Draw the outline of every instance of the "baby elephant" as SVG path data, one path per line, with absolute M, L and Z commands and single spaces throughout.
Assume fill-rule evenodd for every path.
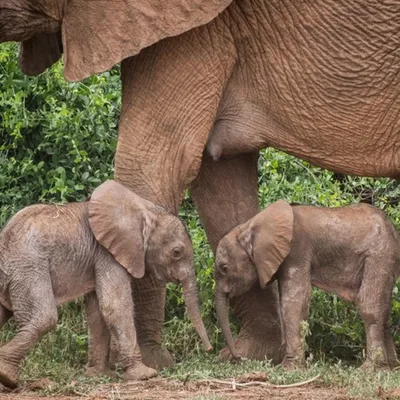
M 399 235 L 385 214 L 375 207 L 363 204 L 337 208 L 324 208 L 309 206 L 290 205 L 281 200 L 272 204 L 247 222 L 236 227 L 220 241 L 216 254 L 216 302 L 218 317 L 226 340 L 233 357 L 238 356 L 229 326 L 227 311 L 227 297 L 235 297 L 249 290 L 257 280 L 262 288 L 274 279 L 278 279 L 280 295 L 281 312 L 285 334 L 286 350 L 283 364 L 288 367 L 300 366 L 304 361 L 301 339 L 301 321 L 308 319 L 312 285 L 336 294 L 345 300 L 353 302 L 358 307 L 366 329 L 367 348 L 365 366 L 392 367 L 397 363 L 396 350 L 389 329 L 392 291 L 400 271 Z
M 156 375 L 156 371 L 145 366 L 142 362 L 134 325 L 134 313 L 131 292 L 131 277 L 140 278 L 147 272 L 153 273 L 157 279 L 182 283 L 189 314 L 207 349 L 211 347 L 201 318 L 198 303 L 191 242 L 181 221 L 173 215 L 138 196 L 114 181 L 107 181 L 95 190 L 89 202 L 62 205 L 36 205 L 25 208 L 14 216 L 0 234 L 0 327 L 13 314 L 19 330 L 11 341 L 0 348 L 0 382 L 10 387 L 16 387 L 18 380 L 20 363 L 39 338 L 57 325 L 57 305 L 64 303 L 91 292 L 96 293 L 102 319 L 118 345 L 118 349 L 125 380 L 145 379 Z M 98 359 L 98 365 L 90 366 L 99 372 L 106 371 L 108 359 Z

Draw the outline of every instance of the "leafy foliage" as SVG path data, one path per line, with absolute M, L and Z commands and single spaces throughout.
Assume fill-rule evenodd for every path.
M 117 127 L 121 100 L 119 66 L 108 72 L 88 79 L 81 83 L 68 83 L 63 79 L 61 65 L 57 64 L 38 77 L 25 77 L 17 66 L 16 45 L 1 44 L 0 52 L 0 227 L 15 212 L 26 205 L 38 202 L 84 201 L 93 188 L 113 175 L 113 162 L 117 138 Z M 259 161 L 259 196 L 262 207 L 282 197 L 290 202 L 328 206 L 339 206 L 363 200 L 371 202 L 385 211 L 400 228 L 400 210 L 397 204 L 400 190 L 396 182 L 388 179 L 341 177 L 276 150 L 267 149 L 262 151 Z M 311 331 L 308 341 L 309 351 L 315 356 L 339 357 L 349 361 L 359 358 L 365 341 L 362 323 L 354 307 L 329 294 L 314 290 L 309 324 Z M 38 345 L 27 361 L 24 376 L 36 376 L 37 364 L 45 366 L 46 371 L 63 364 L 67 368 L 83 365 L 86 357 L 87 332 L 81 302 L 77 301 L 61 308 L 58 328 Z M 189 229 L 195 250 L 195 258 L 204 318 L 217 352 L 223 344 L 214 309 L 213 255 L 190 198 L 186 195 L 180 214 Z M 165 342 L 178 359 L 202 352 L 198 337 L 186 317 L 180 287 L 170 284 L 167 297 L 165 332 Z M 393 299 L 393 321 L 400 321 L 400 300 L 397 286 Z M 7 340 L 14 331 L 11 322 L 2 332 L 2 340 Z M 400 337 L 396 334 L 396 343 L 400 347 Z
M 1 207 L 0 222 L 4 223 L 15 211 L 23 206 L 37 202 L 60 202 L 84 200 L 92 189 L 113 174 L 112 164 L 116 146 L 117 132 L 117 124 L 120 106 L 120 88 L 119 69 L 115 68 L 110 72 L 90 78 L 82 83 L 76 84 L 67 83 L 62 76 L 62 66 L 58 64 L 50 70 L 35 78 L 30 78 L 23 75 L 17 64 L 16 45 L 4 45 L 0 46 L 0 108 L 1 112 L 0 129 L 0 201 Z

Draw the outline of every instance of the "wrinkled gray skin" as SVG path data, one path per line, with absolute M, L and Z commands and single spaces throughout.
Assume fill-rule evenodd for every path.
M 28 352 L 45 333 L 54 328 L 57 322 L 57 306 L 89 293 L 92 312 L 89 318 L 96 318 L 97 337 L 102 341 L 91 346 L 91 362 L 88 366 L 87 375 L 111 373 L 107 368 L 110 333 L 118 345 L 119 361 L 124 369 L 124 380 L 146 379 L 155 376 L 157 371 L 143 364 L 134 326 L 134 314 L 131 290 L 131 274 L 137 278 L 146 271 L 139 271 L 141 251 L 135 251 L 136 263 L 125 268 L 123 258 L 119 262 L 95 239 L 95 234 L 99 234 L 96 218 L 96 207 L 108 206 L 110 191 L 111 197 L 118 196 L 125 208 L 124 219 L 132 218 L 133 224 L 125 220 L 124 224 L 135 231 L 131 237 L 138 238 L 124 244 L 134 248 L 139 244 L 144 246 L 147 273 L 156 270 L 156 278 L 163 282 L 182 282 L 188 311 L 206 347 L 211 347 L 201 320 L 197 296 L 191 244 L 183 225 L 178 218 L 142 199 L 115 182 L 109 180 L 94 192 L 91 201 L 96 202 L 94 210 L 90 202 L 69 204 L 60 206 L 50 205 L 36 205 L 25 208 L 14 216 L 0 234 L 0 271 L 1 277 L 0 300 L 0 326 L 4 325 L 12 311 L 19 330 L 12 340 L 0 348 L 0 383 L 10 387 L 17 387 L 20 364 Z M 118 219 L 118 213 L 113 212 L 113 219 Z
M 26 74 L 39 74 L 64 54 L 65 78 L 76 81 L 105 70 L 122 60 L 121 68 L 123 99 L 115 164 L 115 178 L 136 193 L 176 214 L 188 184 L 213 250 L 223 235 L 258 213 L 256 157 L 260 148 L 272 146 L 337 172 L 362 175 L 398 177 L 400 169 L 399 132 L 400 46 L 398 36 L 400 29 L 400 2 L 372 0 L 215 0 L 206 2 L 202 0 L 118 0 L 97 2 L 84 0 L 1 0 L 0 5 L 0 42 L 10 40 L 21 41 L 20 64 Z M 232 300 L 234 311 L 242 323 L 236 346 L 240 355 L 251 358 L 281 360 L 281 334 L 276 290 L 272 284 L 263 291 L 256 285 L 242 297 Z M 134 304 L 141 304 L 135 316 L 139 343 L 144 361 L 163 367 L 173 362 L 170 354 L 161 347 L 161 331 L 164 315 L 165 289 L 150 274 L 133 285 Z M 258 308 L 258 319 L 248 319 L 248 308 Z M 230 353 L 225 349 L 221 356 L 229 359 Z
M 304 355 L 301 340 L 301 322 L 308 319 L 312 285 L 337 295 L 347 301 L 354 302 L 360 313 L 366 329 L 366 358 L 363 367 L 394 368 L 397 364 L 396 352 L 390 329 L 391 298 L 394 285 L 400 273 L 400 237 L 385 214 L 375 207 L 363 204 L 349 206 L 341 208 L 321 208 L 309 206 L 290 206 L 282 200 L 271 205 L 247 222 L 235 228 L 222 239 L 218 246 L 215 271 L 217 283 L 216 302 L 219 319 L 230 350 L 236 358 L 237 353 L 229 326 L 227 310 L 227 297 L 235 297 L 247 292 L 257 280 L 262 288 L 277 278 L 279 286 L 282 318 L 285 334 L 286 348 L 283 365 L 289 368 L 304 365 Z M 249 318 L 255 317 L 251 309 Z

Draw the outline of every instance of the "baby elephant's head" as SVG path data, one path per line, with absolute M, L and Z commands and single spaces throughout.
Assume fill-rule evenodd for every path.
M 195 282 L 194 263 L 193 257 L 192 244 L 184 225 L 180 219 L 162 209 L 155 211 L 152 220 L 147 222 L 151 225 L 147 240 L 146 265 L 149 271 L 159 280 L 165 282 L 181 282 L 183 284 L 189 280 Z
M 122 185 L 114 181 L 107 181 L 97 188 L 93 193 L 89 203 L 89 223 L 97 241 L 110 252 L 119 263 L 135 278 L 140 279 L 148 272 L 161 282 L 179 282 L 183 285 L 185 301 L 189 315 L 207 350 L 212 349 L 201 318 L 198 298 L 192 246 L 191 241 L 182 222 L 179 218 L 151 202 L 142 198 Z
M 215 272 L 216 284 L 216 308 L 219 321 L 228 346 L 233 356 L 237 356 L 229 325 L 227 305 L 228 297 L 236 297 L 248 291 L 258 279 L 260 285 L 263 289 L 271 280 L 290 251 L 293 231 L 293 212 L 291 206 L 282 199 L 269 206 L 247 222 L 236 227 L 220 240 L 216 253 Z

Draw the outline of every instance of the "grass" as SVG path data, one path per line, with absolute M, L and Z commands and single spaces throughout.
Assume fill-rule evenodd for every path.
M 344 364 L 340 362 L 326 361 L 319 361 L 311 363 L 304 370 L 286 371 L 279 367 L 274 367 L 268 362 L 246 360 L 235 363 L 220 362 L 215 355 L 203 355 L 190 358 L 177 364 L 171 368 L 161 371 L 161 377 L 179 381 L 229 379 L 251 373 L 260 372 L 266 374 L 268 382 L 275 385 L 284 385 L 306 381 L 320 374 L 318 385 L 328 388 L 343 389 L 348 395 L 367 400 L 378 399 L 380 393 L 389 391 L 400 387 L 400 371 L 393 371 L 389 372 L 383 371 L 364 371 L 354 366 Z M 76 394 L 83 395 L 98 389 L 98 385 L 117 381 L 106 378 L 87 378 L 83 376 L 84 368 L 83 364 L 73 366 L 69 363 L 58 362 L 46 358 L 34 351 L 27 360 L 22 371 L 22 381 L 28 383 L 36 379 L 49 378 L 50 382 L 40 389 L 38 395 L 61 395 Z M 195 398 L 219 399 L 223 397 L 213 396 L 203 397 L 199 396 Z
M 279 367 L 274 367 L 268 362 L 264 362 L 247 360 L 236 364 L 225 363 L 219 361 L 214 357 L 203 357 L 199 358 L 193 358 L 183 362 L 170 369 L 162 371 L 162 375 L 169 378 L 178 380 L 195 379 L 227 379 L 254 372 L 263 372 L 267 374 L 269 383 L 276 385 L 285 385 L 305 381 L 321 374 L 318 383 L 328 387 L 341 388 L 345 390 L 349 396 L 358 396 L 363 399 L 377 399 L 379 391 L 389 391 L 400 387 L 400 371 L 393 371 L 389 372 L 383 371 L 364 371 L 354 366 L 346 365 L 340 362 L 319 361 L 311 364 L 305 370 L 286 371 Z
M 337 362 L 338 359 L 315 346 L 306 347 L 306 341 L 313 345 L 312 335 L 308 323 L 303 323 L 302 328 L 305 349 L 313 355 L 309 359 L 309 366 L 303 370 L 287 372 L 278 367 L 273 367 L 267 362 L 252 361 L 248 360 L 237 363 L 228 363 L 220 362 L 216 355 L 204 355 L 202 348 L 196 334 L 188 321 L 177 318 L 166 323 L 164 335 L 164 343 L 173 353 L 179 362 L 174 366 L 161 372 L 162 377 L 179 381 L 196 380 L 229 379 L 253 372 L 263 372 L 267 375 L 269 383 L 278 385 L 294 383 L 307 380 L 319 374 L 318 385 L 329 388 L 340 388 L 350 396 L 357 396 L 363 399 L 377 399 L 380 391 L 384 392 L 400 387 L 400 371 L 384 372 L 369 372 L 359 370 L 353 365 L 361 365 L 361 352 L 344 345 L 348 353 L 347 362 Z M 85 394 L 96 390 L 99 385 L 114 382 L 108 378 L 87 378 L 83 376 L 87 355 L 87 328 L 81 301 L 76 301 L 59 308 L 59 322 L 56 329 L 45 336 L 34 348 L 22 366 L 21 375 L 22 383 L 29 384 L 36 380 L 49 379 L 38 392 L 42 395 L 52 395 Z M 11 339 L 15 331 L 12 321 L 1 331 L 0 340 L 4 343 Z M 214 325 L 214 343 L 221 344 L 217 339 L 219 329 Z M 203 399 L 216 399 L 223 398 L 211 394 Z M 354 363 L 349 365 L 349 360 Z M 358 354 L 355 359 L 354 354 Z
M 386 372 L 366 372 L 352 366 L 347 366 L 340 363 L 318 362 L 314 363 L 306 369 L 297 371 L 287 372 L 280 368 L 271 366 L 268 362 L 250 361 L 245 361 L 235 364 L 219 362 L 215 356 L 208 356 L 191 358 L 171 368 L 162 371 L 161 376 L 174 380 L 184 381 L 189 380 L 197 380 L 228 379 L 252 372 L 263 372 L 267 374 L 269 383 L 277 385 L 289 384 L 304 381 L 320 374 L 319 385 L 344 389 L 349 396 L 355 396 L 365 399 L 377 399 L 380 391 L 389 391 L 400 387 L 400 371 Z M 95 389 L 97 385 L 113 381 L 109 379 L 95 378 L 86 378 L 82 377 L 83 369 L 74 369 L 61 364 L 52 369 L 49 378 L 53 381 L 49 386 L 41 390 L 41 394 L 45 395 L 66 394 L 85 394 Z M 24 369 L 23 378 L 27 379 L 28 369 Z M 40 376 L 48 375 L 42 369 Z

